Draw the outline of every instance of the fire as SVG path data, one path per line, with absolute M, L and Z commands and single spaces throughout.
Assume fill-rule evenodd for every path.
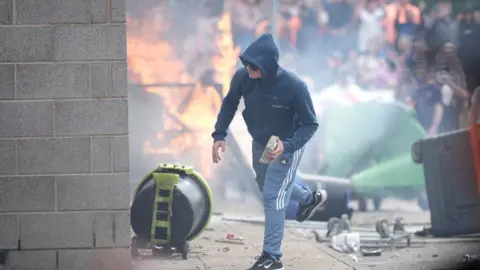
M 173 157 L 175 162 L 194 166 L 206 177 L 212 177 L 213 169 L 211 158 L 211 134 L 221 103 L 221 98 L 217 90 L 211 86 L 206 87 L 200 84 L 194 76 L 188 72 L 185 63 L 177 57 L 173 47 L 167 42 L 161 39 L 163 29 L 161 23 L 151 17 L 142 21 L 126 20 L 129 26 L 128 45 L 128 55 L 129 79 L 133 82 L 148 85 L 162 83 L 190 83 L 193 87 L 146 87 L 145 91 L 159 96 L 162 100 L 164 112 L 159 118 L 159 123 L 163 122 L 163 130 L 157 134 L 156 138 L 145 141 L 143 152 L 147 155 L 167 155 Z M 224 95 L 228 91 L 230 80 L 235 70 L 240 49 L 234 47 L 232 36 L 230 13 L 224 13 L 217 24 L 218 32 L 216 36 L 215 45 L 217 52 L 210 60 L 216 82 L 222 85 Z
M 228 91 L 229 87 L 231 78 L 236 69 L 236 65 L 240 52 L 240 48 L 234 46 L 233 41 L 231 26 L 231 18 L 230 14 L 226 13 L 221 17 L 218 23 L 218 28 L 221 33 L 217 39 L 216 43 L 220 53 L 218 56 L 214 56 L 212 60 L 212 64 L 218 74 L 219 80 L 222 85 L 224 96 Z

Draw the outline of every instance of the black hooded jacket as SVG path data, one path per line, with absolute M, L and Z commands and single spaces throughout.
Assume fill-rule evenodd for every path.
M 240 99 L 244 97 L 245 108 L 242 114 L 250 134 L 256 142 L 265 145 L 272 135 L 278 136 L 284 143 L 284 153 L 291 153 L 303 147 L 310 139 L 316 131 L 318 126 L 316 115 L 309 92 L 305 83 L 295 75 L 281 68 L 278 63 L 279 57 L 279 52 L 271 35 L 265 33 L 250 45 L 240 57 L 242 61 L 251 63 L 260 69 L 262 75 L 262 79 L 252 79 L 245 68 L 238 69 L 232 79 L 229 91 L 223 101 L 212 136 L 215 141 L 224 140 L 227 135 L 227 130 L 237 110 Z

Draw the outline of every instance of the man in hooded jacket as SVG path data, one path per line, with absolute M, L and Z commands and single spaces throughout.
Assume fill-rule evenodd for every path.
M 280 259 L 282 255 L 281 248 L 283 237 L 286 208 L 291 198 L 299 203 L 296 219 L 300 222 L 307 220 L 313 215 L 317 208 L 323 205 L 327 198 L 326 192 L 322 190 L 312 192 L 293 182 L 296 171 L 304 150 L 304 146 L 312 137 L 317 130 L 318 124 L 311 97 L 305 83 L 295 75 L 281 68 L 278 63 L 279 57 L 279 51 L 271 35 L 264 34 L 251 44 L 240 57 L 244 67 L 236 71 L 231 81 L 229 92 L 224 99 L 215 126 L 215 130 L 212 134 L 214 141 L 212 149 L 212 157 L 215 164 L 220 161 L 219 150 L 225 152 L 225 138 L 227 134 L 227 130 L 236 112 L 241 98 L 244 98 L 245 107 L 242 114 L 248 130 L 252 138 L 253 165 L 256 175 L 256 180 L 263 194 L 265 217 L 265 227 L 263 251 L 254 264 L 250 269 L 277 270 L 284 269 Z M 271 135 L 277 140 L 277 148 L 268 154 L 269 164 L 264 164 L 259 161 Z

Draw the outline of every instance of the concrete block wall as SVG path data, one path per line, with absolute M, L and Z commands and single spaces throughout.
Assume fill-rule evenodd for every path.
M 129 206 L 128 108 L 127 103 L 125 1 L 118 0 L 0 0 L 0 251 L 8 251 L 7 263 L 2 267 L 7 269 L 90 270 L 131 269 L 130 254 L 128 248 L 130 243 Z

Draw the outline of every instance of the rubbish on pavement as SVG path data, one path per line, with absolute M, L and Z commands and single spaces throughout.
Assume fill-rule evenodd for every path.
M 329 238 L 340 234 L 341 233 L 342 233 L 341 223 L 342 223 L 340 219 L 336 218 L 330 218 L 327 224 L 327 230 L 326 237 Z
M 463 257 L 462 261 L 466 263 L 475 262 L 480 262 L 480 254 L 476 254 L 472 255 L 470 254 L 465 254 Z
M 377 247 L 387 247 L 393 249 L 402 246 L 410 247 L 411 243 L 411 234 L 406 232 L 405 231 L 405 227 L 403 217 L 397 217 L 394 224 L 393 228 L 393 232 L 390 231 L 390 226 L 387 220 L 385 219 L 378 220 L 375 224 L 375 231 L 379 234 L 381 239 L 362 239 L 361 243 L 363 247 L 364 246 Z
M 425 227 L 423 229 L 415 232 L 414 234 L 419 237 L 426 237 L 431 235 L 431 228 Z
M 378 221 L 375 223 L 375 228 L 376 232 L 380 235 L 380 237 L 385 239 L 390 237 L 389 225 L 387 220 L 383 219 Z
M 331 247 L 336 250 L 343 253 L 353 253 L 358 251 L 360 246 L 360 235 L 357 231 L 352 233 L 342 233 L 338 235 L 334 235 L 331 239 Z
M 403 222 L 403 217 L 397 217 L 393 226 L 389 225 L 388 221 L 384 219 L 380 220 L 375 223 L 375 230 L 363 228 L 360 230 L 354 229 L 352 230 L 359 234 L 359 241 L 357 241 L 358 246 L 362 248 L 379 249 L 388 249 L 393 250 L 397 248 L 411 247 L 412 243 L 412 234 L 405 231 L 405 226 Z M 333 248 L 342 252 L 349 252 L 347 248 L 342 248 L 341 240 L 346 234 L 348 236 L 349 224 L 337 218 L 331 218 L 327 224 L 327 231 L 325 236 L 321 235 L 323 234 L 322 230 L 314 230 L 313 232 L 316 241 L 320 243 L 331 242 Z M 414 243 L 420 245 L 424 245 L 426 241 L 418 241 Z M 333 237 L 341 235 L 343 237 L 337 237 L 333 241 Z
M 220 240 L 215 240 L 215 242 L 220 243 L 228 244 L 245 245 L 244 241 L 243 240 L 239 240 L 219 239 Z
M 296 221 L 292 220 L 285 220 L 285 227 L 303 229 L 327 230 L 328 222 L 318 221 L 307 221 L 300 223 Z M 265 221 L 263 216 L 242 216 L 228 215 L 224 215 L 221 219 L 222 221 L 231 222 L 238 222 L 252 224 L 260 225 L 264 225 Z M 357 226 L 355 227 L 352 226 L 352 230 L 358 232 L 372 232 L 371 228 Z M 333 219 L 338 219 L 337 217 Z
M 367 238 L 361 237 L 360 242 L 361 247 L 368 248 L 388 248 L 392 250 L 402 247 L 410 247 L 411 245 L 411 234 L 407 233 L 395 233 L 397 234 L 393 234 L 388 238 L 381 238 L 377 237 L 375 238 L 371 237 Z
M 382 254 L 382 250 L 380 249 L 361 249 L 361 252 L 362 256 L 381 256 Z
M 460 259 L 459 264 L 461 264 L 462 269 L 480 269 L 480 254 L 475 254 L 473 255 L 469 254 L 465 254 L 461 260 Z
M 234 233 L 227 233 L 226 239 L 227 238 L 229 240 L 243 240 L 243 238 L 235 235 Z
M 347 257 L 350 259 L 354 261 L 354 262 L 358 262 L 359 260 L 357 256 L 353 254 L 351 254 Z
M 313 234 L 316 242 L 321 243 L 327 242 L 327 239 L 326 238 L 322 238 L 322 237 L 317 230 L 313 230 Z
M 341 217 L 341 229 L 345 232 L 351 232 L 352 230 L 351 223 L 347 214 L 342 214 Z
M 352 232 L 352 227 L 349 218 L 347 214 L 342 214 L 341 218 L 340 219 L 333 217 L 335 218 L 330 218 L 328 222 L 327 223 L 327 231 L 326 236 L 327 238 L 344 233 L 348 233 Z
M 393 229 L 394 233 L 399 232 L 405 232 L 405 226 L 403 217 L 397 217 L 395 220 L 394 227 Z

